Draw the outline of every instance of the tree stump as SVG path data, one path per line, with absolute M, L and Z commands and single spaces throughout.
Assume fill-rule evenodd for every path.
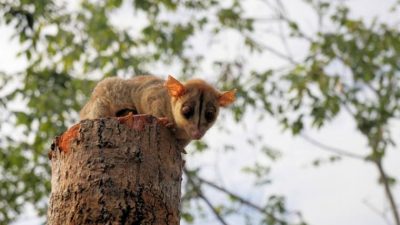
M 52 188 L 48 211 L 48 225 L 68 224 L 72 225 L 97 224 L 178 225 L 183 161 L 181 156 L 182 148 L 177 142 L 169 130 L 160 124 L 156 118 L 146 115 L 129 116 L 118 118 L 108 118 L 82 121 L 54 140 L 50 154 L 52 174 L 51 182 Z

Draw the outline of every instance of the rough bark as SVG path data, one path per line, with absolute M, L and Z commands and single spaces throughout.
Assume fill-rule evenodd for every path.
M 49 156 L 51 160 L 52 176 L 51 181 L 52 189 L 48 211 L 48 225 L 69 224 L 74 225 L 87 224 L 107 224 L 174 225 L 179 224 L 179 212 L 180 196 L 183 161 L 181 157 L 181 149 L 168 129 L 161 125 L 157 119 L 150 116 L 141 115 L 135 116 L 130 115 L 120 118 L 112 118 L 93 120 L 86 120 L 74 126 L 54 141 Z

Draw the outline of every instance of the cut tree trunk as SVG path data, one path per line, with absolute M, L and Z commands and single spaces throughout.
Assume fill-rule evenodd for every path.
M 93 120 L 85 120 L 71 128 L 61 136 L 56 139 L 49 154 L 51 161 L 52 176 L 51 181 L 52 188 L 48 211 L 48 225 L 68 224 L 72 225 L 95 224 L 178 225 L 183 161 L 181 156 L 182 148 L 175 140 L 168 129 L 161 125 L 157 119 L 151 116 L 144 115 L 128 116 L 119 118 L 109 118 Z

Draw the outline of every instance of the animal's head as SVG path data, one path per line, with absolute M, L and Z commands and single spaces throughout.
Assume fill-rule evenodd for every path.
M 172 110 L 177 127 L 184 130 L 191 139 L 200 139 L 205 133 L 214 123 L 218 115 L 220 107 L 225 107 L 231 104 L 235 99 L 235 90 L 220 92 L 204 81 L 199 79 L 192 79 L 183 84 L 171 76 L 169 75 L 165 85 L 171 98 Z

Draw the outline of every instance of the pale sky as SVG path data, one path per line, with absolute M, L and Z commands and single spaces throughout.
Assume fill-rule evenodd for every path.
M 302 139 L 293 137 L 288 133 L 282 133 L 281 128 L 274 119 L 267 118 L 264 122 L 260 123 L 248 113 L 244 121 L 247 130 L 243 130 L 243 124 L 225 123 L 232 134 L 222 133 L 216 128 L 210 130 L 205 137 L 210 145 L 210 150 L 204 154 L 195 156 L 188 154 L 186 158 L 188 167 L 203 166 L 202 175 L 216 182 L 256 203 L 272 194 L 281 194 L 286 196 L 288 210 L 300 210 L 308 223 L 312 225 L 386 225 L 386 221 L 369 207 L 372 206 L 379 210 L 387 209 L 388 205 L 384 195 L 383 188 L 377 184 L 378 175 L 377 171 L 373 165 L 353 159 L 348 159 L 314 168 L 310 163 L 317 158 L 327 158 L 331 155 L 306 142 Z M 345 113 L 341 113 L 338 117 L 322 130 L 306 130 L 307 134 L 325 144 L 345 149 L 354 153 L 363 154 L 367 153 L 366 142 L 355 130 L 355 124 Z M 254 189 L 251 177 L 240 172 L 242 167 L 250 165 L 256 160 L 267 162 L 260 153 L 253 150 L 246 142 L 245 138 L 256 134 L 262 134 L 267 145 L 282 151 L 283 155 L 281 159 L 271 165 L 272 169 L 271 176 L 273 183 L 264 187 Z M 388 14 L 387 10 L 395 0 L 349 0 L 353 15 L 369 19 L 376 15 L 383 20 L 390 22 L 400 19 Z M 11 29 L 0 26 L 0 70 L 11 72 L 21 70 L 25 62 L 21 59 L 16 59 L 15 54 L 19 47 L 17 41 L 9 42 Z M 302 5 L 295 1 L 286 0 L 289 11 L 294 18 L 300 19 L 312 29 L 313 18 Z M 400 154 L 398 149 L 390 149 L 384 163 L 387 173 L 399 179 L 400 165 L 398 161 Z M 235 53 L 235 49 L 227 44 L 223 43 L 212 48 L 210 58 L 217 58 L 232 57 Z M 36 217 L 31 210 L 14 224 L 39 224 L 43 220 Z M 393 136 L 396 142 L 400 136 L 400 122 L 392 123 Z M 226 152 L 222 150 L 222 143 L 231 143 L 237 146 L 238 151 L 232 152 Z M 399 184 L 392 188 L 398 203 L 400 198 Z M 124 16 L 128 16 L 129 10 L 125 14 L 121 13 L 115 17 L 116 21 L 127 21 Z M 266 61 L 262 59 L 254 63 L 280 64 L 272 58 Z M 305 52 L 304 46 L 296 46 L 295 57 Z M 254 10 L 254 13 L 262 13 L 253 2 L 248 10 Z M 162 74 L 165 68 L 157 68 L 156 73 Z M 211 199 L 216 203 L 221 199 L 217 196 Z M 207 224 L 219 224 L 216 220 L 212 222 L 207 220 Z M 199 220 L 196 225 L 205 224 L 206 221 Z M 204 69 L 212 75 L 212 68 Z M 234 220 L 227 221 L 231 224 L 237 224 Z M 387 217 L 392 221 L 391 214 L 387 213 Z M 225 121 L 232 120 L 228 117 Z

